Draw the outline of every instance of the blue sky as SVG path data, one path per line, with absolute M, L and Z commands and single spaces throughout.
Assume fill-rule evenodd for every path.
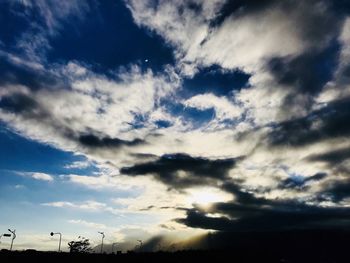
M 16 249 L 32 248 L 46 250 L 56 249 L 57 239 L 48 235 L 52 230 L 64 233 L 64 250 L 67 242 L 81 236 L 89 237 L 95 246 L 99 243 L 99 231 L 106 232 L 106 243 L 119 242 L 122 249 L 133 248 L 138 239 L 147 240 L 155 236 L 165 236 L 174 243 L 211 231 L 253 231 L 323 227 L 340 228 L 350 219 L 349 163 L 350 43 L 350 7 L 347 1 L 314 0 L 310 1 L 193 0 L 189 1 L 122 0 L 46 1 L 17 0 L 0 2 L 0 216 L 0 231 L 6 232 L 9 227 L 17 230 Z M 7 248 L 11 240 L 1 239 L 0 248 Z M 293 221 L 286 218 L 301 218 Z

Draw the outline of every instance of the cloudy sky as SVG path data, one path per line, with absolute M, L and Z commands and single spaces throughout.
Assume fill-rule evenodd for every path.
M 108 0 L 104 1 L 84 0 L 2 0 L 0 7 L 0 232 L 6 232 L 10 228 L 18 230 L 14 248 L 57 249 L 57 237 L 51 238 L 49 232 L 62 232 L 64 245 L 80 236 L 88 237 L 96 246 L 101 238 L 97 231 L 106 232 L 106 243 L 118 242 L 136 245 L 138 239 L 146 240 L 157 235 L 167 236 L 174 242 L 211 231 L 262 231 L 313 228 L 344 228 L 350 221 L 350 7 L 348 0 L 284 0 Z M 8 248 L 10 239 L 2 237 L 0 248 Z

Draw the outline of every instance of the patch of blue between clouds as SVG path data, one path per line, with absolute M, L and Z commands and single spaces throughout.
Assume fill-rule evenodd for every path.
M 164 120 L 159 120 L 155 122 L 155 125 L 159 128 L 167 128 L 172 126 L 172 123 L 170 121 Z
M 215 112 L 214 108 L 202 110 L 190 107 L 186 107 L 178 101 L 173 101 L 168 98 L 163 98 L 160 103 L 160 106 L 165 108 L 167 112 L 168 112 L 173 116 L 182 118 L 183 121 L 187 123 L 191 123 L 193 129 L 199 128 L 212 120 L 215 116 Z M 131 129 L 139 129 L 143 128 L 147 125 L 149 121 L 149 117 L 146 113 L 146 115 L 135 114 L 133 122 L 129 124 Z M 171 127 L 173 124 L 170 120 L 164 119 L 160 119 L 151 124 L 155 125 L 159 129 Z
M 178 93 L 176 94 L 177 98 L 163 98 L 160 103 L 160 106 L 165 108 L 172 116 L 182 118 L 186 123 L 190 123 L 194 129 L 198 128 L 208 123 L 215 118 L 215 110 L 212 108 L 203 110 L 190 107 L 185 107 L 181 102 L 193 96 L 201 94 L 210 93 L 219 96 L 229 96 L 232 92 L 237 91 L 245 87 L 247 87 L 250 75 L 238 70 L 232 71 L 223 70 L 221 67 L 215 65 L 210 67 L 201 69 L 193 78 L 184 78 L 182 87 Z M 148 116 L 135 114 L 134 121 L 130 125 L 132 129 L 137 129 L 144 128 L 148 120 Z M 154 123 L 157 128 L 167 128 L 173 126 L 170 120 L 159 120 Z M 225 120 L 225 124 L 228 126 L 233 126 L 242 120 Z
M 89 12 L 86 19 L 79 24 L 79 29 L 72 24 L 68 18 L 63 25 L 58 37 L 53 38 L 50 42 L 51 47 L 47 57 L 49 63 L 58 62 L 64 62 L 74 60 L 91 65 L 94 71 L 105 74 L 116 69 L 121 66 L 126 66 L 131 63 L 139 65 L 142 70 L 151 69 L 156 72 L 161 71 L 166 64 L 174 64 L 173 50 L 159 37 L 146 29 L 138 27 L 133 21 L 131 14 L 122 1 L 107 0 L 99 2 L 95 10 Z
M 65 168 L 69 165 L 75 162 L 83 162 L 87 161 L 86 157 L 69 152 L 60 150 L 49 145 L 43 144 L 33 140 L 24 137 L 12 131 L 5 124 L 0 122 L 0 170 L 31 172 L 39 172 L 51 174 L 92 174 L 99 169 L 92 164 L 82 168 Z
M 178 103 L 173 103 L 169 101 L 167 101 L 164 105 L 167 109 L 173 116 L 182 117 L 185 122 L 190 122 L 193 127 L 194 128 L 198 128 L 205 124 L 209 122 L 214 118 L 215 118 L 215 111 L 213 108 L 209 109 L 201 110 L 194 108 L 190 107 L 186 107 L 182 104 Z
M 7 25 L 0 27 L 0 37 L 1 43 L 9 49 L 14 48 L 17 40 L 21 33 L 30 28 L 27 18 L 34 19 L 31 21 L 35 21 L 36 19 L 34 15 L 28 11 L 20 1 L 0 1 L 0 25 Z M 12 12 L 7 11 L 12 9 Z
M 180 96 L 186 99 L 199 94 L 211 93 L 217 96 L 226 96 L 234 91 L 238 91 L 243 88 L 247 87 L 250 75 L 238 70 L 233 70 L 231 71 L 222 69 L 219 65 L 214 65 L 209 67 L 201 69 L 200 71 L 191 78 L 185 78 L 183 82 L 183 86 L 180 92 Z

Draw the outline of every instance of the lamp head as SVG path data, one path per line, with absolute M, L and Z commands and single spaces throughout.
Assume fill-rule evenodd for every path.
M 52 236 L 55 234 L 52 232 L 49 234 Z

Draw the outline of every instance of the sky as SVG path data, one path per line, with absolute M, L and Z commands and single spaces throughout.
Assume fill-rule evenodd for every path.
M 82 236 L 89 238 L 94 246 L 102 240 L 99 231 L 105 232 L 107 245 L 118 242 L 123 249 L 133 248 L 140 241 L 162 236 L 172 244 L 211 232 L 243 232 L 312 229 L 344 229 L 350 227 L 350 3 L 346 0 L 284 0 L 104 0 L 1 0 L 0 8 L 0 231 L 6 233 L 8 228 L 18 231 L 13 249 L 57 250 L 58 236 L 49 236 L 50 231 L 62 233 L 62 249 L 67 250 L 67 242 Z M 10 238 L 1 237 L 0 248 L 9 248 Z

